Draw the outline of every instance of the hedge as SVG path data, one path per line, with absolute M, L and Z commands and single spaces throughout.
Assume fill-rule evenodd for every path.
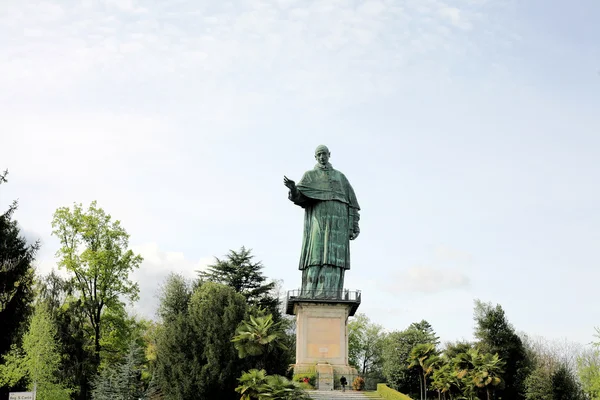
M 377 385 L 377 392 L 383 399 L 390 400 L 412 400 L 411 398 L 406 395 L 396 391 L 390 388 L 385 384 L 380 383 L 378 384 Z

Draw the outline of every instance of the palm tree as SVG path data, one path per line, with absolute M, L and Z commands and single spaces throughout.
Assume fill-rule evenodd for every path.
M 441 361 L 441 366 L 435 370 L 432 374 L 432 378 L 431 385 L 433 389 L 438 391 L 438 398 L 441 399 L 443 395 L 444 400 L 446 399 L 446 394 L 448 394 L 451 400 L 452 400 L 452 395 L 451 391 L 452 387 L 457 385 L 457 380 L 453 366 L 448 358 L 442 356 Z
M 250 356 L 258 356 L 265 355 L 275 348 L 287 349 L 282 340 L 285 336 L 280 323 L 274 323 L 273 318 L 271 314 L 261 316 L 254 317 L 250 315 L 248 320 L 242 321 L 236 330 L 236 334 L 232 340 L 240 358 L 244 358 Z M 257 363 L 260 368 L 264 362 L 264 360 L 259 359 Z
M 264 370 L 252 369 L 247 372 L 244 372 L 238 380 L 240 382 L 240 386 L 236 387 L 235 391 L 241 394 L 241 400 L 253 400 L 258 399 L 260 394 L 263 390 L 263 388 L 266 383 L 266 371 Z
M 473 378 L 473 374 L 476 369 L 480 355 L 477 349 L 470 349 L 465 352 L 458 354 L 453 360 L 456 372 L 456 376 L 460 382 L 462 387 L 461 387 L 463 394 L 463 398 L 468 399 L 473 399 L 476 395 L 476 387 Z
M 503 368 L 505 364 L 499 357 L 497 353 L 493 355 L 488 353 L 480 354 L 476 360 L 475 369 L 473 376 L 473 383 L 480 388 L 485 388 L 488 400 L 491 400 L 491 388 L 498 385 L 503 381 L 500 376 L 503 372 Z
M 242 395 L 240 400 L 310 400 L 308 394 L 297 384 L 280 375 L 266 375 L 265 370 L 252 369 L 247 372 L 244 372 L 238 380 L 241 384 L 234 390 Z
M 426 344 L 419 344 L 414 346 L 408 359 L 409 363 L 408 368 L 419 367 L 422 375 L 419 380 L 420 384 L 421 400 L 427 400 L 427 377 L 433 370 L 435 363 L 439 358 L 436 353 L 436 349 L 435 344 L 431 343 Z
M 270 375 L 266 377 L 267 381 L 258 397 L 259 400 L 310 400 L 310 396 L 296 383 L 280 375 Z

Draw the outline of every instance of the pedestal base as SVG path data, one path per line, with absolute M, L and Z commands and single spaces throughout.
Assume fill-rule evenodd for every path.
M 296 364 L 311 364 L 326 363 L 334 365 L 348 365 L 347 339 L 347 323 L 349 308 L 348 304 L 320 303 L 299 303 L 294 306 L 296 317 Z
M 358 374 L 355 368 L 350 367 L 348 363 L 348 332 L 347 327 L 348 317 L 354 314 L 361 300 L 356 301 L 346 300 L 339 301 L 311 299 L 301 298 L 290 304 L 289 296 L 287 306 L 296 316 L 296 363 L 294 367 L 294 374 L 313 373 L 317 374 L 317 389 L 322 390 L 332 390 L 340 388 L 340 377 L 345 376 L 349 387 Z
M 316 389 L 321 390 L 336 390 L 341 389 L 340 379 L 343 375 L 346 379 L 347 383 L 346 389 L 351 389 L 353 380 L 359 375 L 355 368 L 345 365 L 317 364 L 294 364 L 294 374 L 315 373 L 317 377 L 316 382 Z

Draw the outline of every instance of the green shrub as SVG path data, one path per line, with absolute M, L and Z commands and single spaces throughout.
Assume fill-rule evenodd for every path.
M 301 382 L 300 381 L 299 386 L 300 388 L 304 390 L 314 390 L 314 386 L 310 385 L 309 383 Z
M 293 379 L 292 379 L 294 382 L 298 382 L 302 384 L 306 384 L 310 385 L 311 388 L 315 388 L 314 387 L 316 383 L 316 375 L 315 373 L 307 372 L 309 373 L 304 373 L 294 374 Z
M 365 382 L 363 378 L 359 376 L 355 378 L 352 384 L 353 389 L 359 391 L 364 390 L 365 384 Z
M 377 384 L 377 392 L 383 399 L 390 400 L 411 400 L 411 398 L 406 395 L 396 391 L 390 388 L 385 384 L 379 383 L 381 384 Z

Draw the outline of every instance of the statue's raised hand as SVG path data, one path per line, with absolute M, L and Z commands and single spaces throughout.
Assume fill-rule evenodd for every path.
M 290 190 L 294 190 L 296 186 L 294 181 L 290 179 L 285 176 L 284 177 L 284 185 L 290 189 Z

